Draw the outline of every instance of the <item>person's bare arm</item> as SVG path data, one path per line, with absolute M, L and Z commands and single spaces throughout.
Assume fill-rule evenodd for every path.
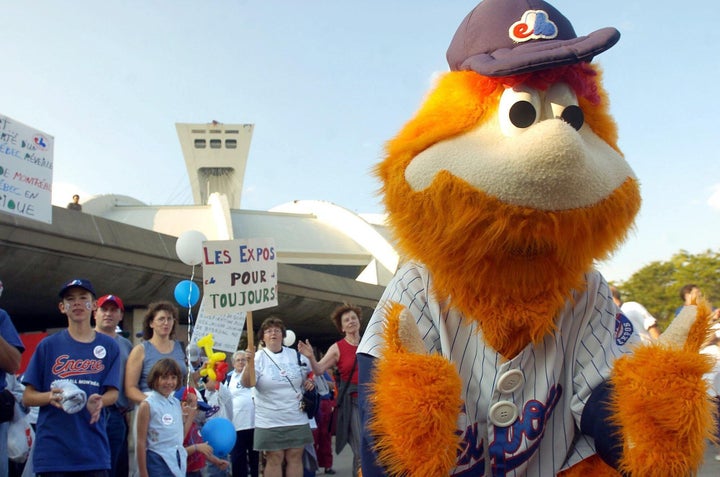
M 247 363 L 244 369 L 240 378 L 241 383 L 244 387 L 248 388 L 256 386 L 255 379 L 251 378 L 250 373 L 248 370 L 251 369 L 254 371 L 254 363 L 255 351 L 253 346 L 251 346 L 246 350 L 247 356 Z
M 149 477 L 146 460 L 147 442 L 147 436 L 150 414 L 149 404 L 147 402 L 143 402 L 138 406 L 136 421 L 136 458 L 138 466 L 139 477 Z
M 10 344 L 0 335 L 0 368 L 6 372 L 14 374 L 20 369 L 21 359 L 21 353 L 16 347 Z
M 125 372 L 124 387 L 125 393 L 128 398 L 136 404 L 141 403 L 147 396 L 140 390 L 139 385 L 140 377 L 142 373 L 142 368 L 144 357 L 144 347 L 140 344 L 133 348 L 127 360 Z
M 32 384 L 26 384 L 22 399 L 23 403 L 26 407 L 35 406 L 41 406 L 52 405 L 55 407 L 62 409 L 62 389 L 58 388 L 52 388 L 50 391 L 44 392 L 37 391 Z
M 336 343 L 332 344 L 329 348 L 327 352 L 319 362 L 316 360 L 309 340 L 304 341 L 300 340 L 298 342 L 298 351 L 309 359 L 314 373 L 317 375 L 322 375 L 327 370 L 336 365 L 339 359 L 339 349 Z
M 119 395 L 119 390 L 113 387 L 109 387 L 103 395 L 93 394 L 88 397 L 87 404 L 86 406 L 91 415 L 90 424 L 93 424 L 99 420 L 102 408 L 111 406 L 116 402 Z

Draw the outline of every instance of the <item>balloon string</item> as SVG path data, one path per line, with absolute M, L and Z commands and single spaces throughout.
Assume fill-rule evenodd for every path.
M 187 360 L 187 370 L 188 368 L 186 388 L 190 388 L 192 369 L 192 365 L 190 361 L 190 357 L 189 348 L 191 344 L 191 340 L 193 328 L 192 304 L 192 286 L 189 286 L 188 289 L 188 329 L 187 327 L 188 333 L 187 341 L 188 345 L 188 350 L 186 358 Z M 192 270 L 190 279 L 191 283 L 194 281 L 195 271 L 195 265 L 192 265 Z

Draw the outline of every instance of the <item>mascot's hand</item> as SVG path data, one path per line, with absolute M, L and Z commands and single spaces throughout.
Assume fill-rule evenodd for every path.
M 620 470 L 629 475 L 656 476 L 680 476 L 695 475 L 703 458 L 706 439 L 712 439 L 713 427 L 712 417 L 714 405 L 707 395 L 707 384 L 702 375 L 712 371 L 713 359 L 699 352 L 710 332 L 710 309 L 706 302 L 698 301 L 697 306 L 685 306 L 656 343 L 638 346 L 633 354 L 625 356 L 615 362 L 611 382 L 614 387 L 613 401 L 614 417 L 623 437 L 623 454 Z M 647 436 L 664 436 L 660 439 L 654 439 Z
M 705 340 L 708 332 L 707 328 L 708 324 L 705 318 L 707 316 L 706 303 L 701 303 L 700 308 L 694 305 L 684 306 L 680 312 L 662 334 L 658 340 L 659 344 L 680 348 L 686 347 L 691 351 L 699 351 L 700 347 Z M 698 316 L 702 316 L 704 320 L 697 320 Z M 698 314 L 699 309 L 702 311 Z
M 383 354 L 377 361 L 370 393 L 371 416 L 369 428 L 374 437 L 379 461 L 391 475 L 397 474 L 412 477 L 448 475 L 456 460 L 459 441 L 456 431 L 458 415 L 461 409 L 461 381 L 454 366 L 439 354 L 428 354 L 413 316 L 399 304 L 393 304 L 385 308 L 386 319 Z

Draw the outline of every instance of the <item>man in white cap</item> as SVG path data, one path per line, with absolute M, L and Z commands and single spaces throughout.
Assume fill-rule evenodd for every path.
M 127 419 L 127 414 L 132 408 L 132 404 L 124 393 L 124 375 L 125 367 L 129 354 L 133 347 L 132 343 L 118 332 L 118 325 L 122 321 L 124 312 L 124 305 L 120 297 L 110 294 L 100 297 L 97 301 L 97 308 L 94 313 L 95 321 L 95 330 L 113 338 L 118 345 L 120 353 L 120 385 L 118 399 L 114 405 L 107 408 L 106 425 L 111 454 L 111 464 L 110 477 L 127 477 L 129 473 L 128 434 L 129 425 Z

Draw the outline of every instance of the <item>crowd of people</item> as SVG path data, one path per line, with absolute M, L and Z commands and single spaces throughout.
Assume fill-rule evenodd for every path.
M 330 347 L 321 359 L 308 341 L 299 341 L 297 351 L 284 344 L 287 328 L 280 318 L 271 316 L 260 324 L 258 349 L 253 343 L 231 355 L 233 369 L 222 378 L 200 373 L 202 359 L 192 363 L 176 335 L 179 309 L 167 300 L 150 304 L 142 322 L 142 341 L 134 347 L 119 328 L 126 308 L 121 298 L 109 293 L 98 298 L 92 284 L 86 279 L 74 279 L 60 286 L 58 310 L 67 318 L 67 327 L 44 338 L 36 347 L 23 374 L 15 380 L 25 348 L 7 313 L 0 308 L 0 392 L 6 387 L 16 393 L 10 403 L 37 414 L 32 420 L 34 441 L 24 466 L 8 459 L 8 420 L 0 423 L 0 475 L 119 477 L 187 476 L 200 477 L 238 476 L 295 477 L 314 475 L 318 469 L 333 475 L 332 435 L 336 435 L 337 453 L 349 442 L 354 454 L 353 473 L 359 471 L 360 421 L 357 406 L 357 366 L 355 354 L 360 338 L 361 310 L 351 305 L 339 306 L 331 318 L 344 337 Z M 230 421 L 235 431 L 233 448 L 221 456 L 203 437 L 202 427 L 218 416 Z M 317 389 L 321 402 L 317 415 L 309 418 L 302 405 L 303 390 Z M 4 417 L 0 399 L 0 422 Z M 135 459 L 130 458 L 133 445 Z

